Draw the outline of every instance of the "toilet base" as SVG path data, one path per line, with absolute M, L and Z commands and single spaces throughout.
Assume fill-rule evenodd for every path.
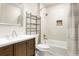
M 43 51 L 37 50 L 36 52 L 36 56 L 48 56 L 49 52 L 48 54 L 49 51 Z

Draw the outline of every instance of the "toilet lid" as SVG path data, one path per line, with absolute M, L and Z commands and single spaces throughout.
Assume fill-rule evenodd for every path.
M 48 49 L 49 47 L 49 45 L 47 44 L 38 44 L 37 48 L 38 47 L 39 48 L 43 48 Z

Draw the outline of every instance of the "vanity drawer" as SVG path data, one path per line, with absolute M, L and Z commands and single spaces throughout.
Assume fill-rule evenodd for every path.
M 5 46 L 0 48 L 0 56 L 12 56 L 13 54 L 13 45 L 8 45 L 10 46 Z

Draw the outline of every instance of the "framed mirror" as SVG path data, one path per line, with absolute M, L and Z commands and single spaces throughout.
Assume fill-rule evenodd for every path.
M 11 25 L 22 25 L 23 20 L 22 13 L 22 9 L 20 4 L 10 3 L 0 3 L 0 24 Z

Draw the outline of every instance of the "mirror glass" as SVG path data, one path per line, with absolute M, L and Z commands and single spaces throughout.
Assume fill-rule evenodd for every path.
M 15 25 L 22 25 L 22 12 L 20 7 L 17 7 L 17 5 L 9 3 L 0 3 L 0 24 L 4 24 Z

